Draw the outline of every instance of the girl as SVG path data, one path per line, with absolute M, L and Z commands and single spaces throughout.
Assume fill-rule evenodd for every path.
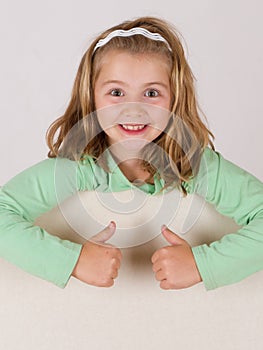
M 12 179 L 0 190 L 0 252 L 1 256 L 33 274 L 50 281 L 61 287 L 65 286 L 71 276 L 96 286 L 111 286 L 117 276 L 122 256 L 120 250 L 104 243 L 114 234 L 116 226 L 114 222 L 82 245 L 53 236 L 34 224 L 35 219 L 78 191 L 94 190 L 109 191 L 124 191 L 135 185 L 152 196 L 161 191 L 179 190 L 185 194 L 196 193 L 214 205 L 220 213 L 233 218 L 242 228 L 236 232 L 225 235 L 220 241 L 193 247 L 163 225 L 161 230 L 169 245 L 157 250 L 152 257 L 153 270 L 161 288 L 166 289 L 186 288 L 203 281 L 207 290 L 234 283 L 263 268 L 263 184 L 256 178 L 225 159 L 215 149 L 212 142 L 214 136 L 200 119 L 194 88 L 193 76 L 185 58 L 183 48 L 176 30 L 169 23 L 157 18 L 144 17 L 122 23 L 102 33 L 91 45 L 83 57 L 78 70 L 70 101 L 64 115 L 53 123 L 46 134 L 49 148 L 49 158 L 28 169 Z

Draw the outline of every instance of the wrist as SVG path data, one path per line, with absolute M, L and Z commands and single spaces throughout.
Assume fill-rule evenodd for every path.
M 78 269 L 81 257 L 83 250 L 83 245 L 80 251 L 78 259 L 75 265 L 71 274 L 71 276 L 78 278 L 77 277 L 78 273 Z

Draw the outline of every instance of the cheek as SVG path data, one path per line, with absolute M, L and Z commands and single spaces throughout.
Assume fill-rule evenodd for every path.
M 105 132 L 114 126 L 116 119 L 116 115 L 114 109 L 111 107 L 106 107 L 99 105 L 100 106 L 96 106 L 97 112 L 97 118 L 99 122 L 100 125 Z
M 171 113 L 169 109 L 167 109 L 163 106 L 154 106 L 156 107 L 151 107 L 149 114 L 151 117 L 152 126 L 156 129 L 156 132 L 162 132 L 166 127 L 171 117 Z
M 99 84 L 98 86 L 96 82 L 95 84 L 94 93 L 94 99 L 95 107 L 96 109 L 100 109 L 104 107 L 107 105 L 106 101 L 107 95 L 106 97 L 105 92 Z
M 151 129 L 149 131 L 147 139 L 150 141 L 152 141 L 159 137 L 163 132 L 163 130 L 159 128 L 155 127 L 151 127 Z
M 95 108 L 98 109 L 102 108 L 103 106 L 103 101 L 100 96 L 96 93 L 96 89 L 94 95 Z
M 105 123 L 102 119 L 101 121 L 98 117 L 97 119 L 98 121 L 100 126 L 104 133 L 104 135 L 107 141 L 108 140 L 115 136 L 114 135 L 113 128 L 109 127 L 108 123 Z

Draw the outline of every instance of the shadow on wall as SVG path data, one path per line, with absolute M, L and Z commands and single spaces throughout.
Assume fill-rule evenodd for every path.
M 193 246 L 212 242 L 219 239 L 227 233 L 235 232 L 240 227 L 232 219 L 218 213 L 214 207 L 195 194 L 184 197 L 174 191 L 161 196 L 147 196 L 139 189 L 135 194 L 130 191 L 126 191 L 115 193 L 98 193 L 94 191 L 79 192 L 56 207 L 36 219 L 35 224 L 43 228 L 49 233 L 81 244 L 104 228 L 112 220 L 116 221 L 117 227 L 115 235 L 107 242 L 121 248 L 125 258 L 126 272 L 132 275 L 136 272 L 136 279 L 145 276 L 148 272 L 152 274 L 151 256 L 158 248 L 168 245 L 160 233 L 161 224 L 165 224 L 173 231 L 189 242 Z

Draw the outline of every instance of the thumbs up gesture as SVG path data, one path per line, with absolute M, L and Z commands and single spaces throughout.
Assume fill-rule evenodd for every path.
M 83 246 L 77 263 L 71 275 L 86 283 L 96 286 L 105 287 L 109 287 L 114 284 L 114 280 L 117 276 L 122 256 L 120 249 L 117 248 L 105 243 L 107 241 L 112 237 L 116 230 L 116 224 L 112 221 L 107 227 L 87 241 Z
M 152 255 L 153 270 L 155 273 L 155 277 L 160 283 L 160 287 L 163 289 L 179 289 L 186 288 L 198 283 L 202 280 L 195 262 L 194 256 L 192 252 L 191 247 L 188 243 L 170 230 L 164 225 L 162 227 L 162 235 L 170 245 L 159 249 Z

